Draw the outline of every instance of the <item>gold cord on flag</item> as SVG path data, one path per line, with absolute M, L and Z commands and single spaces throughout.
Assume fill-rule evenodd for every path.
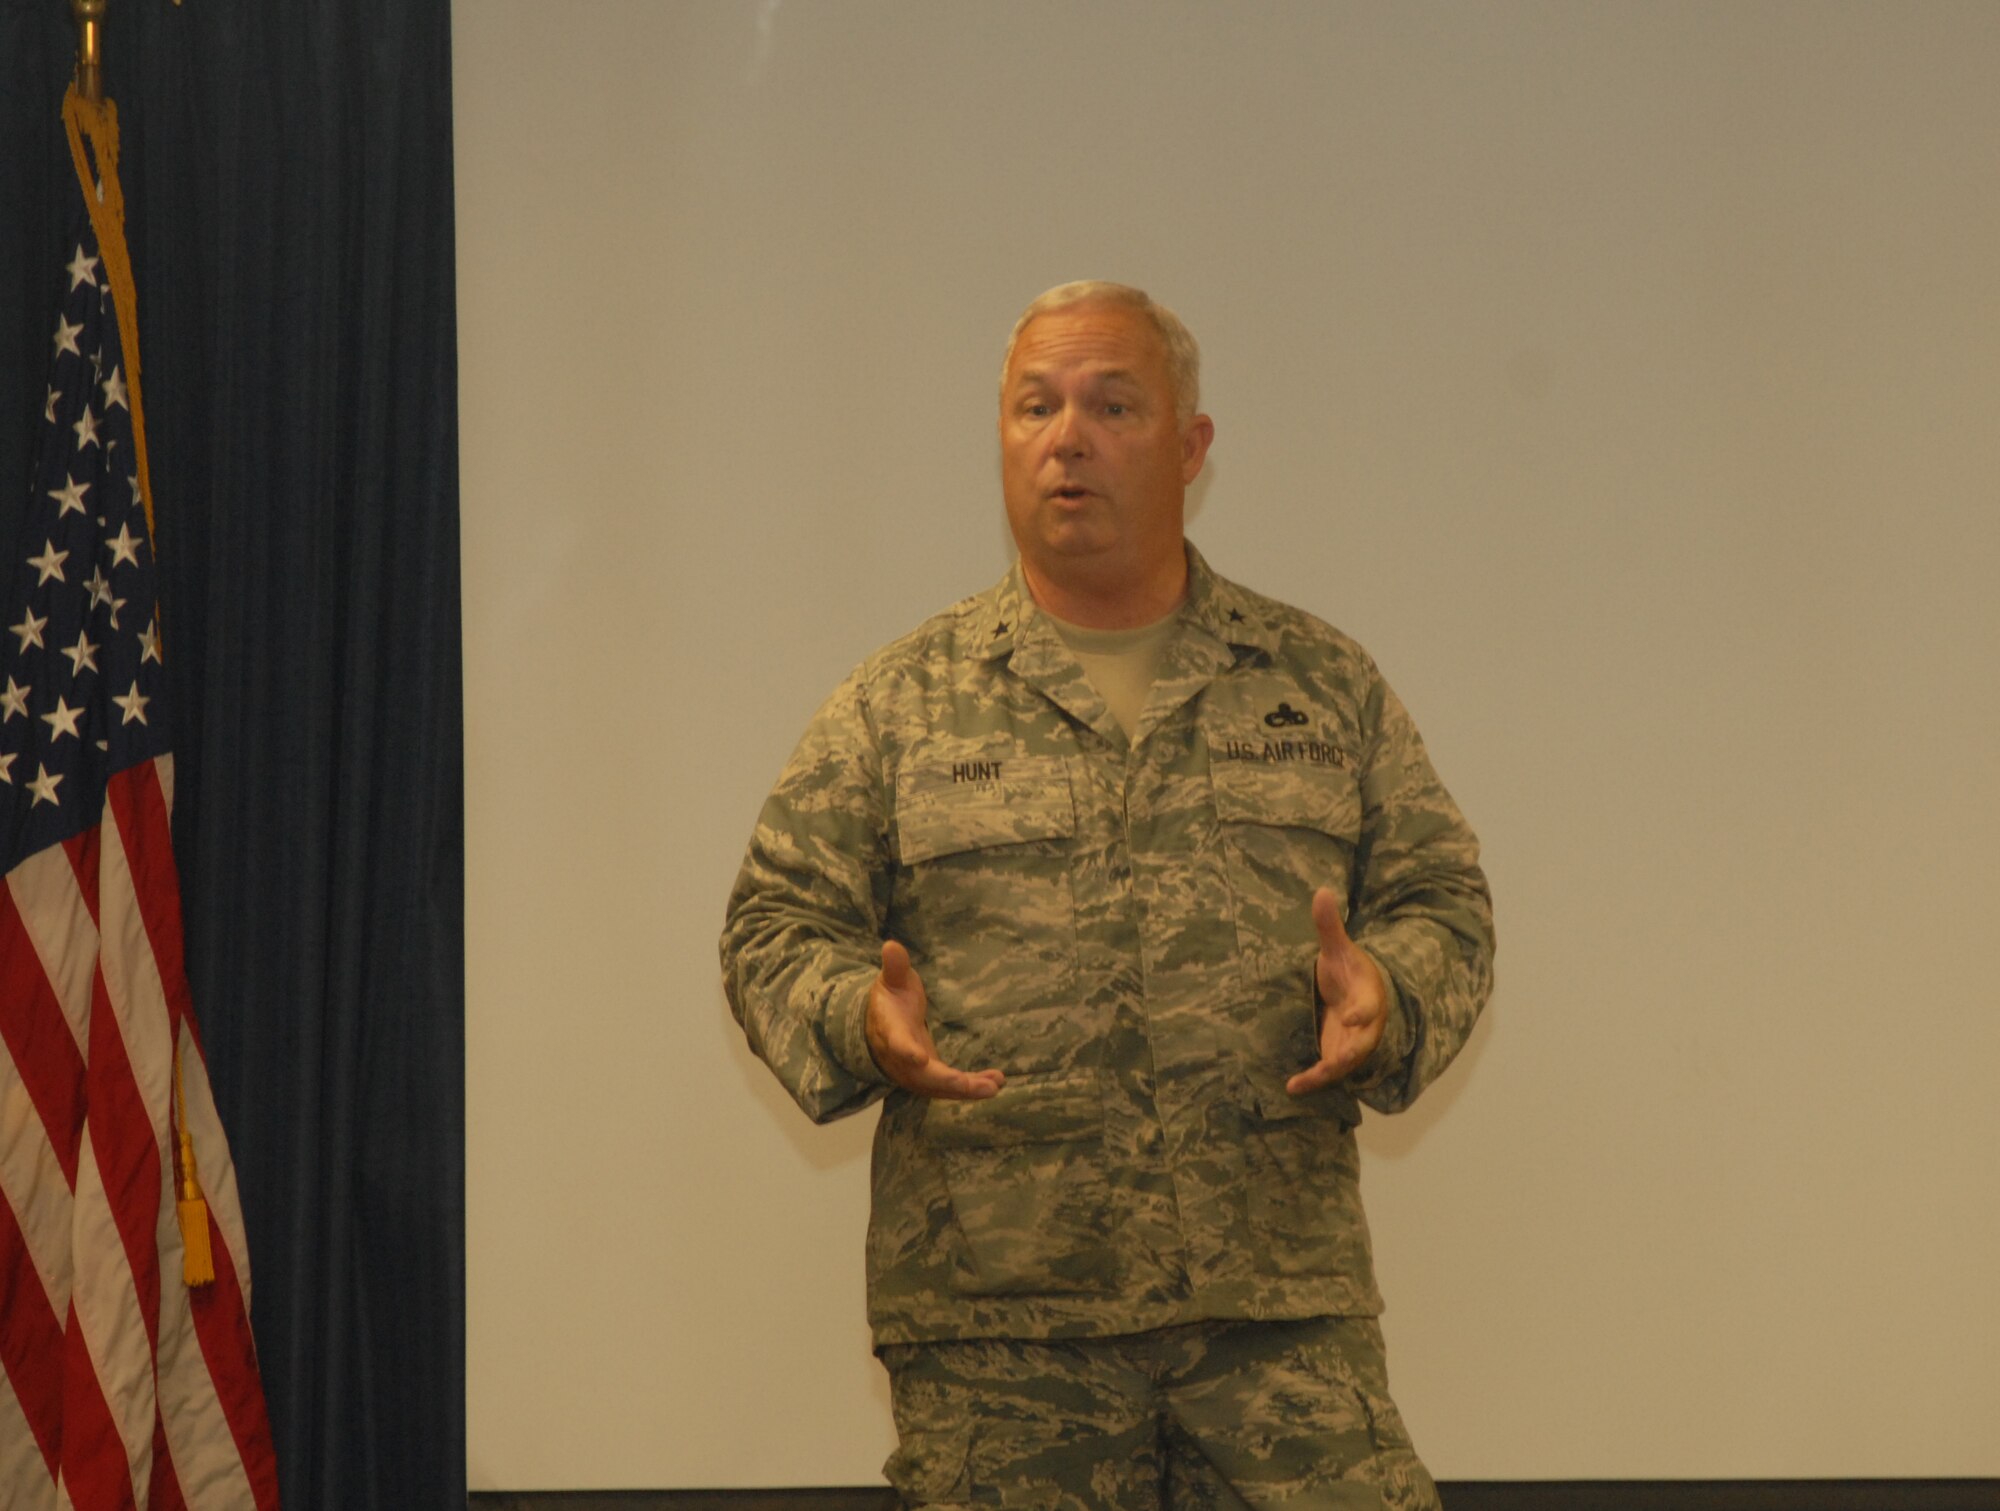
M 215 1278 L 209 1232 L 209 1214 L 200 1184 L 186 1111 L 181 1045 L 177 1042 L 174 1050 L 175 1106 L 180 1174 L 177 1217 L 183 1240 L 183 1280 L 190 1287 L 212 1283 Z
M 134 281 L 124 235 L 124 203 L 117 173 L 118 127 L 115 105 L 107 100 L 87 101 L 73 83 L 65 95 L 63 114 L 72 156 L 115 301 L 137 457 L 139 490 L 150 537 L 158 547 L 140 395 L 140 367 Z
M 150 539 L 157 541 L 141 399 L 135 286 L 124 234 L 124 203 L 117 173 L 118 127 L 115 106 L 108 100 L 86 98 L 74 82 L 65 95 L 63 114 L 73 161 L 115 303 L 136 454 L 137 484 Z M 181 1043 L 174 1047 L 173 1152 L 178 1169 L 176 1211 L 183 1242 L 183 1280 L 190 1287 L 212 1283 L 215 1278 L 207 1208 L 187 1121 Z

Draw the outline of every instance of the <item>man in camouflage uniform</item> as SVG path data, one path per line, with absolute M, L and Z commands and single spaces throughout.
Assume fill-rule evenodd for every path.
M 1364 651 L 1320 620 L 1220 579 L 1183 538 L 1184 490 L 1200 471 L 1214 428 L 1197 410 L 1197 351 L 1179 321 L 1136 289 L 1088 283 L 1053 289 L 1028 307 L 1007 350 L 1000 423 L 1004 498 L 1020 561 L 994 589 L 956 605 L 863 662 L 815 717 L 763 810 L 730 902 L 722 949 L 728 998 L 751 1044 L 816 1121 L 880 1101 L 867 1258 L 872 1335 L 889 1372 L 901 1442 L 886 1471 L 909 1506 L 1435 1508 L 1436 1495 L 1389 1398 L 1354 1134 L 1361 1106 L 1399 1111 L 1442 1071 L 1464 1042 L 1491 987 L 1492 912 L 1474 838 L 1431 767 L 1415 727 Z

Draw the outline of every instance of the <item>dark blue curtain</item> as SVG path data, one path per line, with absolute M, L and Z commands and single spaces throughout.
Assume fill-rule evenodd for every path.
M 176 841 L 184 892 L 189 965 L 217 1099 L 232 1139 L 251 1244 L 254 1324 L 289 1508 L 453 1508 L 465 1505 L 461 689 L 449 10 L 447 0 L 112 0 L 106 22 L 106 92 L 120 112 L 176 744 Z M 0 0 L 0 540 L 9 544 L 26 491 L 62 263 L 56 204 L 68 167 L 58 112 L 75 44 L 66 0 Z

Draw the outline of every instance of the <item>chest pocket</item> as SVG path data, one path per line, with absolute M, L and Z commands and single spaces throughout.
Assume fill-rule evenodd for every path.
M 1322 885 L 1331 887 L 1344 904 L 1352 882 L 1363 822 L 1359 792 L 1353 774 L 1343 766 L 1289 762 L 1277 763 L 1216 759 L 1210 762 L 1215 808 L 1231 888 L 1239 947 L 1249 973 L 1262 980 L 1294 971 L 1317 945 L 1310 909 L 1313 892 Z
M 907 868 L 945 857 L 1040 841 L 1067 840 L 1075 834 L 1076 818 L 1066 761 L 1062 756 L 1006 756 L 986 759 L 937 760 L 907 765 L 898 777 L 896 815 L 901 862 Z
M 1003 754 L 996 758 L 913 760 L 897 776 L 895 817 L 899 862 L 891 911 L 891 931 L 909 947 L 930 999 L 932 1031 L 942 1057 L 954 1064 L 1018 1071 L 1073 1067 L 1083 1052 L 1085 1027 L 1076 1011 L 1078 950 L 1071 870 L 1078 820 L 1065 758 Z

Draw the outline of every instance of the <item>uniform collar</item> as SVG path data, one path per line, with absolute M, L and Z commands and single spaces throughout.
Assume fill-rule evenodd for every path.
M 1258 598 L 1215 573 L 1191 542 L 1186 545 L 1189 574 L 1188 593 L 1177 613 L 1183 622 L 1210 636 L 1220 646 L 1274 653 L 1279 639 Z M 1018 559 L 995 586 L 975 599 L 967 624 L 969 650 L 980 659 L 998 659 L 1012 656 L 1018 648 L 1039 648 L 1044 654 L 1061 645 L 1054 627 L 1027 590 Z
M 1273 654 L 1279 647 L 1279 634 L 1269 622 L 1264 601 L 1214 572 L 1191 542 L 1187 546 L 1189 570 L 1189 591 L 1180 611 L 1183 621 L 1203 630 L 1221 644 L 1239 651 L 1252 650 Z
M 1024 616 L 1039 616 L 1025 585 L 1018 558 L 998 583 L 972 601 L 971 611 L 966 621 L 965 650 L 980 659 L 989 660 L 1010 656 L 1025 633 Z

